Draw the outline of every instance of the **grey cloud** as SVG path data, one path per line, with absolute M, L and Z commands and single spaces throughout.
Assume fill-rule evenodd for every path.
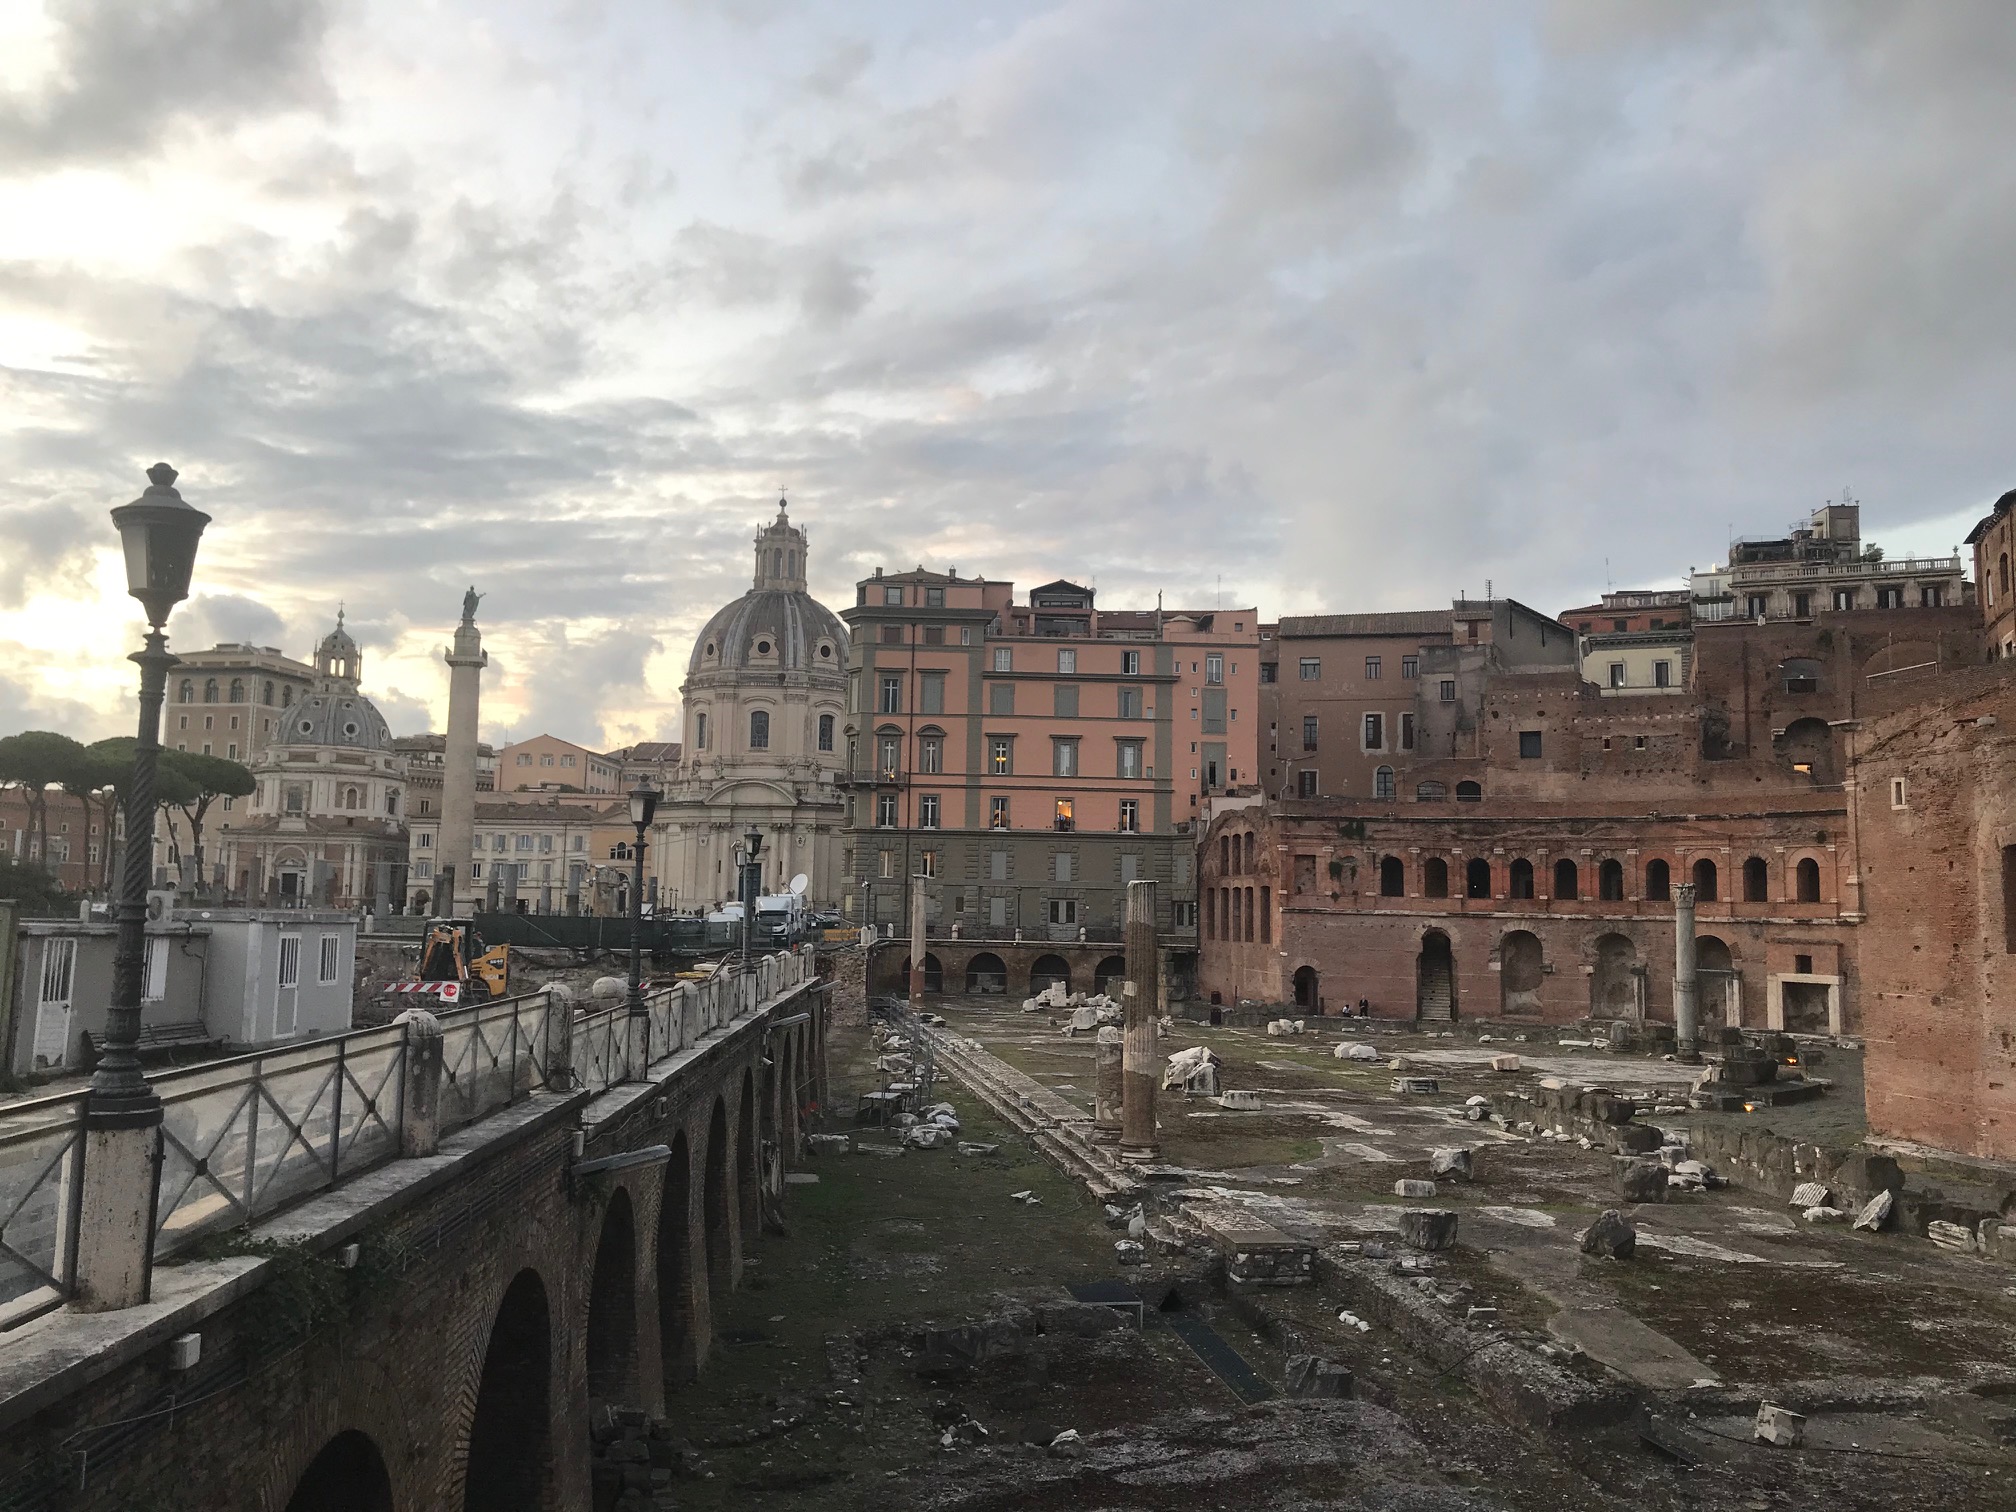
M 260 601 L 243 595 L 222 593 L 197 593 L 177 611 L 174 627 L 177 641 L 185 646 L 202 647 L 228 642 L 276 645 L 286 650 L 286 626 L 280 615 Z M 293 654 L 304 654 L 301 647 L 293 647 Z
M 39 99 L 0 102 L 0 144 L 17 165 L 26 160 L 73 161 L 149 152 L 159 147 L 164 130 L 187 123 L 226 124 L 269 110 L 321 105 L 327 97 L 318 54 L 328 20 L 321 0 L 170 0 L 137 6 L 117 0 L 52 0 L 48 8 L 58 31 L 59 73 Z

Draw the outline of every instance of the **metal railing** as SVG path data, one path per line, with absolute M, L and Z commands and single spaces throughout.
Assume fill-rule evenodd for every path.
M 79 1091 L 10 1105 L 0 1126 L 0 1328 L 11 1327 L 61 1304 L 71 1292 L 75 1275 L 77 1226 L 82 1194 L 85 1092 Z
M 405 1027 L 396 1025 L 346 1034 L 287 1049 L 236 1057 L 150 1078 L 163 1103 L 161 1163 L 154 1218 L 156 1259 L 173 1254 L 206 1231 L 237 1226 L 394 1156 L 399 1147 L 408 1053 Z
M 417 1059 L 407 1024 L 400 1023 L 171 1071 L 149 1078 L 163 1104 L 160 1171 L 154 1214 L 153 1253 L 157 1260 L 174 1256 L 206 1233 L 241 1226 L 399 1156 Z M 476 1122 L 540 1089 L 605 1091 L 631 1077 L 627 1003 L 576 1014 L 549 992 L 442 1010 L 438 1126 L 442 1133 Z M 60 1305 L 73 1291 L 84 1176 L 86 1091 L 79 1091 L 0 1106 L 0 1330 Z M 746 1016 L 812 975 L 808 953 L 758 959 L 749 972 L 678 984 L 649 995 L 649 1058 L 655 1062 Z

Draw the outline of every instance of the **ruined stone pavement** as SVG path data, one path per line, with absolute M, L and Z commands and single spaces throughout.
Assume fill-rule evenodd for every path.
M 764 1238 L 752 1282 L 733 1297 L 708 1377 L 669 1405 L 699 1455 L 679 1494 L 688 1507 L 1204 1508 L 1890 1507 L 1931 1498 L 1961 1511 L 2016 1506 L 2016 1289 L 2006 1268 L 1901 1237 L 1810 1226 L 1780 1202 L 1733 1186 L 1638 1209 L 1639 1249 L 1629 1262 L 1581 1256 L 1576 1237 L 1615 1197 L 1608 1155 L 1465 1120 L 1465 1098 L 1548 1073 L 1624 1087 L 1681 1086 L 1682 1068 L 1533 1043 L 1505 1047 L 1381 1032 L 1377 1044 L 1434 1070 L 1437 1094 L 1394 1095 L 1389 1068 L 1334 1059 L 1339 1033 L 1364 1038 L 1364 1025 L 1329 1023 L 1299 1039 L 1182 1024 L 1163 1052 L 1205 1043 L 1222 1058 L 1225 1087 L 1259 1094 L 1251 1112 L 1164 1093 L 1161 1172 L 1146 1206 L 1255 1216 L 1323 1257 L 1313 1286 L 1228 1288 L 1207 1250 L 1149 1254 L 1147 1265 L 1120 1267 L 1102 1206 L 961 1088 L 938 1084 L 962 1120 L 961 1141 L 998 1145 L 991 1154 L 909 1149 L 838 1117 L 879 1080 L 863 1032 L 843 1029 L 831 1043 L 836 1094 L 827 1127 L 853 1131 L 852 1152 L 820 1155 L 792 1199 L 790 1234 Z M 956 1033 L 1079 1108 L 1090 1110 L 1092 1045 L 999 998 L 939 1005 Z M 1419 1282 L 1385 1275 L 1400 1247 L 1395 1180 L 1426 1177 L 1430 1149 L 1460 1144 L 1475 1150 L 1475 1180 L 1440 1184 L 1432 1204 L 1459 1213 L 1459 1240 Z M 1175 1313 L 1079 1338 L 1055 1321 L 1069 1285 L 1118 1277 L 1155 1303 L 1174 1289 Z M 1491 1391 L 1461 1351 L 1531 1360 L 1604 1409 L 1548 1416 Z M 1280 1396 L 1289 1351 L 1320 1354 L 1352 1372 L 1347 1401 Z M 1809 1414 L 1806 1446 L 1785 1450 L 1749 1442 L 1758 1401 L 1777 1401 Z M 1185 1339 L 1212 1331 L 1271 1396 L 1249 1404 Z M 932 1328 L 967 1323 L 1002 1343 L 983 1359 L 934 1360 Z M 1441 1333 L 1373 1305 L 1403 1288 Z M 1485 1069 L 1493 1049 L 1528 1056 L 1517 1079 Z M 1354 1305 L 1370 1329 L 1337 1318 Z

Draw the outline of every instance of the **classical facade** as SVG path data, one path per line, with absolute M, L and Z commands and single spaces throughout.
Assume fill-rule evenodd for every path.
M 802 872 L 814 904 L 836 906 L 842 893 L 844 806 L 835 784 L 841 768 L 848 637 L 837 617 L 807 592 L 807 542 L 780 502 L 777 517 L 756 536 L 752 588 L 713 614 L 695 641 L 682 691 L 684 742 L 658 813 L 647 866 L 658 885 L 658 907 L 672 912 L 711 907 L 736 895 L 733 848 L 749 828 L 762 832 L 763 890 L 777 892 Z
M 258 786 L 248 804 L 217 827 L 225 883 L 235 894 L 293 905 L 374 906 L 384 910 L 404 894 L 407 853 L 404 761 L 378 708 L 360 691 L 363 655 L 338 616 L 337 626 L 317 645 L 310 690 L 276 706 L 276 728 L 250 762 Z

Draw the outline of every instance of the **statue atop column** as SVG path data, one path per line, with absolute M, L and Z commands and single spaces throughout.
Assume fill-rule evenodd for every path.
M 484 595 L 477 593 L 472 584 L 465 592 L 462 610 L 462 624 L 473 624 L 480 601 Z

